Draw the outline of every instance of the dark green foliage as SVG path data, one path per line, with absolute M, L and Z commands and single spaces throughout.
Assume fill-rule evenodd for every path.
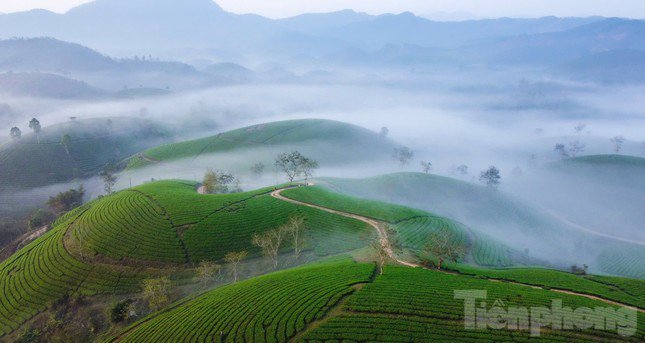
M 134 301 L 131 299 L 128 299 L 121 301 L 114 305 L 110 310 L 110 321 L 113 323 L 119 323 L 125 321 L 129 318 L 131 309 Z
M 78 189 L 72 189 L 66 192 L 62 192 L 55 196 L 50 198 L 47 203 L 49 207 L 54 213 L 59 214 L 69 211 L 81 205 L 82 205 L 85 192 L 82 184 Z

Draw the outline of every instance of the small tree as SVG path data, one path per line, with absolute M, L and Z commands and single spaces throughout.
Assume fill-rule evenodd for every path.
M 464 175 L 468 175 L 469 171 L 469 167 L 467 165 L 463 164 L 460 165 L 455 167 L 454 169 L 454 173 L 457 174 Z
M 399 148 L 395 149 L 393 157 L 397 161 L 403 166 L 409 164 L 414 155 L 413 151 L 407 147 L 401 147 L 403 148 Z
M 424 173 L 428 174 L 432 171 L 433 167 L 432 163 L 430 162 L 422 161 L 421 164 L 422 169 Z
M 282 244 L 287 233 L 287 226 L 282 226 L 271 230 L 267 231 L 261 234 L 254 234 L 252 238 L 252 243 L 261 249 L 264 255 L 272 261 L 274 269 L 278 267 L 278 259 L 280 248 Z
M 110 161 L 104 168 L 102 172 L 101 170 L 100 176 L 104 183 L 104 189 L 108 195 L 113 193 L 113 188 L 118 180 L 118 178 L 116 175 L 116 165 Z
M 277 156 L 275 160 L 275 166 L 286 175 L 288 179 L 290 184 L 292 184 L 294 179 L 303 173 L 303 169 L 304 163 L 307 159 L 298 151 L 294 151 L 290 153 L 283 153 Z
M 577 141 L 570 142 L 568 152 L 569 152 L 569 156 L 574 157 L 584 152 L 586 148 L 586 145 L 576 140 Z
M 12 127 L 10 131 L 10 135 L 11 139 L 15 140 L 19 140 L 20 139 L 22 134 L 21 130 L 17 127 Z
M 251 167 L 251 171 L 255 176 L 259 178 L 263 176 L 264 172 L 266 167 L 265 167 L 264 163 L 260 162 L 257 163 L 256 163 Z
M 291 241 L 295 256 L 299 258 L 301 253 L 305 246 L 305 238 L 304 236 L 306 228 L 305 223 L 305 218 L 301 216 L 294 216 L 296 217 L 291 217 L 285 226 L 288 233 L 291 237 Z
M 465 254 L 465 248 L 457 242 L 457 237 L 453 232 L 447 229 L 441 229 L 431 234 L 428 238 L 428 243 L 425 249 L 426 253 L 437 259 L 438 263 L 437 265 L 438 269 L 441 269 L 444 262 L 447 261 L 456 262 L 461 259 L 462 259 Z
M 301 167 L 303 176 L 305 177 L 305 185 L 308 185 L 308 180 L 312 177 L 314 172 L 319 166 L 317 161 L 308 158 L 304 158 L 302 161 L 302 165 Z
M 225 255 L 224 261 L 228 264 L 230 272 L 233 277 L 233 283 L 237 282 L 238 276 L 238 269 L 241 262 L 243 260 L 249 255 L 246 251 L 241 251 L 239 252 L 231 252 Z
M 54 213 L 58 215 L 71 210 L 81 205 L 82 205 L 85 192 L 83 185 L 79 185 L 81 186 L 77 189 L 72 189 L 65 192 L 61 192 L 57 195 L 50 198 L 47 202 L 47 204 Z
M 500 180 L 501 178 L 499 170 L 494 166 L 490 166 L 487 170 L 481 172 L 479 180 L 485 183 L 486 183 L 487 186 L 492 188 L 496 187 L 500 184 Z
M 67 154 L 69 155 L 70 153 L 69 149 L 71 144 L 71 137 L 69 134 L 65 134 L 62 136 L 61 143 L 61 144 L 64 148 Z
M 113 323 L 119 323 L 124 321 L 128 321 L 132 315 L 130 314 L 134 312 L 134 301 L 131 299 L 128 299 L 121 301 L 114 305 L 110 310 L 110 321 Z
M 563 158 L 567 158 L 569 155 L 565 145 L 561 143 L 559 143 L 555 145 L 554 150 L 555 151 Z
M 624 142 L 625 144 L 626 139 L 622 136 L 616 136 L 612 138 L 611 137 L 611 141 L 614 145 L 614 152 L 617 154 L 619 154 L 622 149 Z
M 30 122 L 29 123 L 29 128 L 33 130 L 36 136 L 38 144 L 40 144 L 40 141 L 39 136 L 42 129 L 40 122 L 36 118 L 32 118 Z
M 206 171 L 203 182 L 204 192 L 207 194 L 226 194 L 232 191 L 235 192 L 240 190 L 239 184 L 239 180 L 232 174 L 227 172 L 221 171 L 214 171 L 210 168 Z M 233 185 L 232 190 L 231 185 Z
M 579 134 L 582 133 L 587 126 L 587 124 L 585 123 L 579 123 L 574 127 L 574 131 Z
M 204 192 L 207 194 L 214 194 L 219 185 L 219 178 L 216 172 L 209 168 L 206 172 L 204 176 L 203 182 Z
M 221 266 L 211 261 L 202 261 L 196 269 L 196 277 L 198 281 L 202 283 L 202 288 L 206 288 L 207 283 L 209 279 L 213 277 L 218 273 L 221 268 Z
M 168 277 L 162 277 L 158 278 L 154 278 L 143 280 L 143 295 L 144 299 L 148 302 L 150 308 L 155 311 L 163 307 L 169 303 L 170 299 L 170 294 L 172 290 L 172 283 Z
M 387 127 L 383 127 L 380 129 L 379 136 L 382 138 L 386 138 L 389 134 L 389 129 Z

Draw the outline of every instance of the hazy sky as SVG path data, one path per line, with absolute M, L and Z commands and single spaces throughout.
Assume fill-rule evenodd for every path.
M 567 16 L 585 16 L 592 15 L 615 16 L 638 18 L 645 18 L 645 0 L 269 0 L 217 0 L 219 4 L 227 10 L 240 13 L 256 13 L 271 17 L 285 17 L 307 12 L 324 12 L 350 8 L 360 11 L 374 13 L 411 11 L 420 15 L 432 15 L 438 12 L 452 13 L 449 17 L 461 18 L 465 16 L 486 17 L 515 16 L 542 16 L 546 15 Z M 63 12 L 72 7 L 91 0 L 0 0 L 0 12 L 10 12 L 26 10 L 36 8 L 43 8 L 58 12 Z

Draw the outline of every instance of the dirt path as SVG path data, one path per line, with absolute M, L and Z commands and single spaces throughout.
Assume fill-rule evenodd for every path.
M 281 193 L 286 189 L 279 189 L 272 192 L 271 196 L 277 199 L 298 205 L 313 208 L 341 216 L 358 220 L 367 224 L 376 230 L 383 248 L 391 259 L 402 265 L 413 267 L 422 267 L 421 265 L 409 262 L 399 259 L 393 251 L 385 229 L 381 223 L 373 219 L 354 214 L 331 209 L 324 207 L 302 202 L 285 197 Z
M 371 226 L 377 231 L 382 245 L 390 258 L 400 264 L 411 267 L 428 269 L 420 264 L 413 263 L 399 259 L 394 253 L 392 249 L 384 226 L 376 220 L 358 215 L 341 211 L 335 210 L 320 206 L 302 202 L 285 197 L 281 194 L 286 189 L 274 190 L 271 194 L 274 198 L 301 206 L 305 206 L 321 210 L 330 213 L 359 220 Z M 583 297 L 604 302 L 611 305 L 622 306 L 642 312 L 645 312 L 643 309 L 614 301 L 597 296 L 565 290 L 551 288 L 550 291 Z M 534 288 L 545 289 L 539 286 L 528 284 L 518 282 L 487 278 L 488 281 L 495 282 L 505 282 Z M 452 274 L 461 274 L 441 270 L 441 272 Z

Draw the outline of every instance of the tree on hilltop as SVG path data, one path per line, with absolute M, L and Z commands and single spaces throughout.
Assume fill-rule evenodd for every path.
M 486 170 L 481 172 L 479 180 L 483 182 L 489 187 L 493 188 L 497 187 L 500 183 L 501 178 L 499 168 L 498 170 L 495 166 L 491 166 Z
M 22 134 L 21 130 L 17 127 L 12 127 L 10 131 L 10 135 L 11 139 L 15 140 L 19 140 L 20 139 Z
M 36 136 L 38 144 L 40 144 L 40 140 L 39 136 L 42 129 L 41 125 L 38 119 L 34 118 L 33 117 L 29 123 L 29 128 L 33 130 Z
M 401 147 L 403 148 L 398 148 L 394 150 L 393 158 L 397 161 L 403 166 L 408 165 L 414 156 L 414 153 L 410 148 L 406 147 Z
M 421 164 L 422 169 L 424 173 L 429 174 L 431 170 L 432 172 L 433 166 L 431 162 L 422 161 Z
M 617 154 L 619 154 L 622 149 L 624 142 L 625 144 L 626 139 L 622 136 L 619 135 L 619 136 L 612 137 L 610 141 L 614 144 L 614 152 Z
M 310 178 L 313 174 L 313 171 L 318 168 L 318 162 L 312 159 L 310 159 L 304 156 L 298 151 L 294 151 L 290 153 L 283 153 L 278 155 L 275 160 L 275 166 L 286 175 L 290 184 L 293 184 L 294 179 L 299 176 L 304 175 L 306 179 Z

